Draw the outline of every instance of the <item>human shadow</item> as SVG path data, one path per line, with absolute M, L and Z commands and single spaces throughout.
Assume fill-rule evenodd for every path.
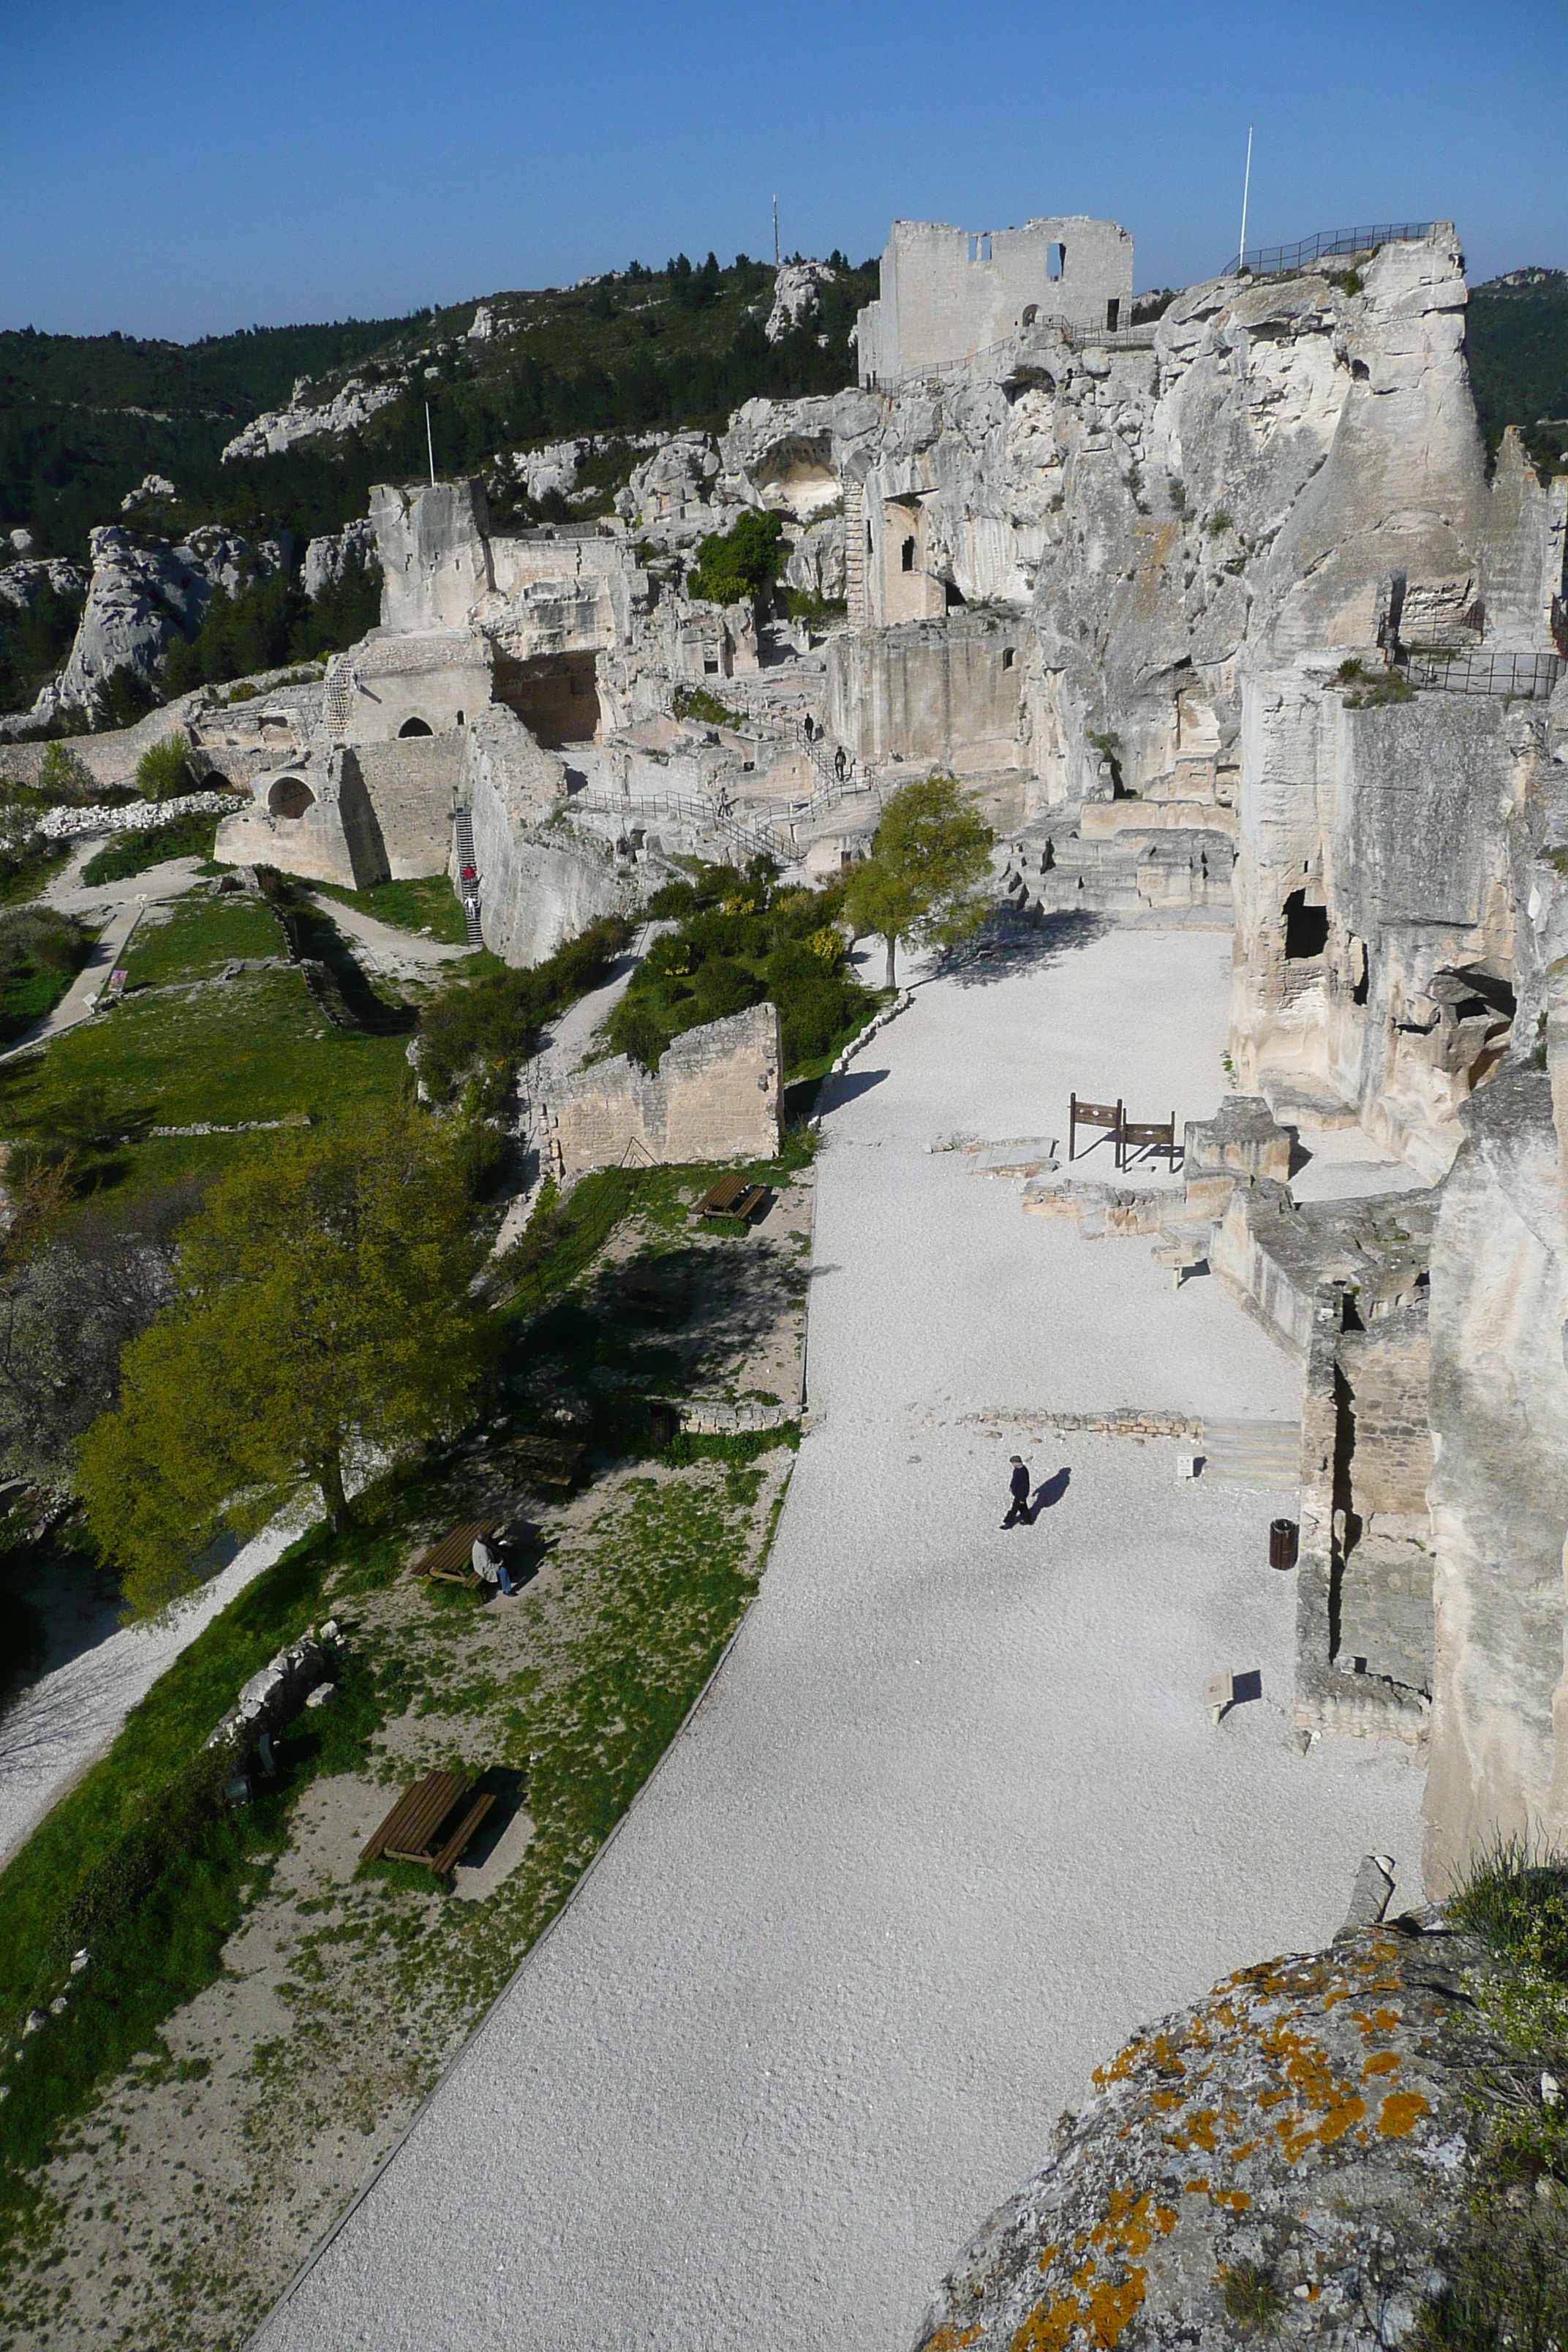
M 973 940 L 946 952 L 938 966 L 938 976 L 953 979 L 962 986 L 984 985 L 1035 971 L 1051 968 L 1068 953 L 1085 948 L 1111 929 L 1110 918 L 1098 911 L 1070 909 L 1044 914 L 1032 920 L 1004 908 L 989 917 Z
M 1031 1523 L 1044 1510 L 1055 1507 L 1064 1496 L 1070 1482 L 1070 1469 L 1065 1465 L 1037 1487 L 1033 1497 L 1030 1513 Z

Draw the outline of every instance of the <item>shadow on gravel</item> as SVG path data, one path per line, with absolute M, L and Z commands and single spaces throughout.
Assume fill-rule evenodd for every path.
M 1032 1520 L 1043 1510 L 1052 1507 L 1063 1498 L 1070 1482 L 1070 1468 L 1065 1465 L 1037 1488 L 1033 1498 L 1030 1516 Z
M 1032 923 L 1004 908 L 990 918 L 974 941 L 948 953 L 939 965 L 937 976 L 952 979 L 963 986 L 984 985 L 1054 965 L 1066 954 L 1087 947 L 1111 929 L 1110 918 L 1096 911 L 1058 911 Z

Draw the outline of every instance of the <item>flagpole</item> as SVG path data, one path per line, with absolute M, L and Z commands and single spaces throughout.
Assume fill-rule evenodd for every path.
M 1253 127 L 1249 124 L 1241 223 L 1241 240 L 1238 254 L 1238 275 L 1245 268 L 1247 222 L 1249 193 L 1250 167 L 1253 140 Z

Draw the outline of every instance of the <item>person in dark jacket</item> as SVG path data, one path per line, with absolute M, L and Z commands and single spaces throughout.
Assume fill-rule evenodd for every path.
M 1029 1503 L 1031 1482 L 1029 1470 L 1018 1455 L 1011 1457 L 1012 1466 L 1010 1483 L 1011 1504 L 1007 1516 L 1001 1524 L 1004 1528 L 1010 1528 L 1020 1521 L 1026 1525 L 1031 1524 Z

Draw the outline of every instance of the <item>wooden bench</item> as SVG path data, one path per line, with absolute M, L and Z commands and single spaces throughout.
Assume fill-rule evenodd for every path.
M 501 1449 L 509 1469 L 525 1485 L 569 1489 L 581 1478 L 587 1458 L 587 1445 L 538 1434 L 524 1434 L 512 1440 Z
M 361 1853 L 362 1864 L 378 1859 L 403 1860 L 423 1864 L 439 1877 L 446 1877 L 462 1854 L 497 1800 L 490 1793 L 473 1795 L 474 1782 L 463 1773 L 435 1772 L 416 1782 L 402 1795 Z
M 742 1173 L 732 1173 L 717 1181 L 697 1204 L 693 1213 L 700 1215 L 721 1215 L 747 1221 L 766 1197 L 765 1187 L 752 1182 Z
M 1117 1166 L 1121 1167 L 1121 1139 L 1123 1118 L 1123 1105 L 1120 1099 L 1113 1105 L 1087 1102 L 1071 1094 L 1069 1097 L 1069 1165 L 1076 1156 L 1076 1132 L 1079 1126 L 1110 1131 L 1112 1137 Z
M 498 1523 L 492 1518 L 465 1524 L 454 1528 L 415 1562 L 410 1574 L 433 1580 L 452 1581 L 476 1590 L 483 1581 L 472 1566 L 471 1554 L 474 1542 L 482 1536 L 487 1539 L 494 1534 Z
M 1118 1140 L 1117 1167 L 1124 1171 L 1129 1165 L 1131 1154 L 1137 1151 L 1168 1155 L 1173 1167 L 1178 1149 L 1175 1143 L 1175 1119 L 1173 1112 L 1167 1123 L 1135 1123 L 1123 1121 Z

